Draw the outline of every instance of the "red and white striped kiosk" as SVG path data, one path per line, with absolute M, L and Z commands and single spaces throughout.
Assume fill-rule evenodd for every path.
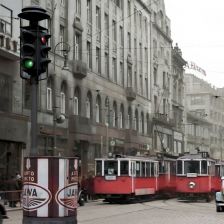
M 23 191 L 23 223 L 62 223 L 77 224 L 77 208 L 78 186 L 78 158 L 48 157 L 26 157 L 24 161 Z

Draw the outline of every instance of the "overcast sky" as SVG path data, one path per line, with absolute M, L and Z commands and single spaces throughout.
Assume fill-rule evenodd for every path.
M 224 0 L 165 0 L 166 15 L 171 19 L 171 34 L 173 41 L 173 46 L 177 42 L 183 53 L 183 58 L 187 61 L 193 61 L 200 67 L 205 70 L 207 75 L 204 79 L 216 87 L 224 87 Z

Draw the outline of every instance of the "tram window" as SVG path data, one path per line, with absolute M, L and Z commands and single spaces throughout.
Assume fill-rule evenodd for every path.
M 178 160 L 177 163 L 177 174 L 183 174 L 182 164 L 182 160 Z
M 151 163 L 151 176 L 155 176 L 154 171 L 154 163 Z
M 147 176 L 145 174 L 145 162 L 141 162 L 141 176 L 143 177 Z
M 159 173 L 161 173 L 161 174 L 165 172 L 165 166 L 164 161 L 159 161 Z
M 170 173 L 174 175 L 175 175 L 176 171 L 176 163 L 172 161 L 171 163 L 170 161 Z
M 215 176 L 221 176 L 221 172 L 220 167 L 221 166 L 217 165 L 215 167 Z
M 146 162 L 146 176 L 149 177 L 150 177 L 150 162 Z
M 199 173 L 199 161 L 184 161 L 184 172 L 185 174 L 190 173 Z
M 140 162 L 137 161 L 136 164 L 136 176 L 138 176 L 139 178 L 140 174 Z
M 124 175 L 124 176 L 128 175 L 129 169 L 129 161 L 120 161 L 120 175 Z
M 96 176 L 102 176 L 102 161 L 96 161 Z
M 201 163 L 201 174 L 207 174 L 207 161 L 206 160 L 202 160 Z
M 214 162 L 210 162 L 208 169 L 208 173 L 213 176 L 215 175 L 215 163 Z
M 107 175 L 117 175 L 118 171 L 117 173 L 118 169 L 118 162 L 116 161 L 105 161 L 104 164 L 104 174 Z

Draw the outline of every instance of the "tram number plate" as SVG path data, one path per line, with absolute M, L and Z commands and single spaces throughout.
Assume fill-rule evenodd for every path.
M 116 180 L 116 176 L 110 176 L 106 175 L 105 178 L 105 180 Z

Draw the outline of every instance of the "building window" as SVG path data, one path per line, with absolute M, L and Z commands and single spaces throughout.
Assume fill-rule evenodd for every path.
M 81 0 L 76 0 L 76 6 L 75 10 L 77 11 L 75 11 L 77 16 L 80 17 L 81 17 Z
M 96 106 L 96 122 L 99 123 L 100 121 L 100 109 L 97 101 Z
M 107 52 L 105 52 L 105 74 L 109 79 L 109 57 Z
M 80 35 L 76 33 L 75 36 L 75 60 L 80 60 L 81 59 L 80 44 Z
M 131 35 L 129 31 L 127 36 L 128 38 L 128 49 L 130 53 L 131 51 Z
M 139 51 L 140 59 L 139 57 L 140 61 L 139 72 L 141 75 L 143 72 L 143 60 L 142 49 L 142 45 L 143 44 L 139 43 Z
M 77 96 L 74 96 L 74 101 L 73 99 L 74 107 L 74 115 L 78 115 L 79 113 L 79 101 Z
M 137 92 L 138 91 L 137 78 L 137 72 L 135 70 L 134 75 L 134 83 L 135 91 Z
M 131 66 L 128 66 L 128 71 L 126 72 L 128 72 L 127 76 L 128 82 L 127 81 L 128 87 L 132 87 L 132 71 Z
M 91 55 L 91 44 L 88 40 L 87 43 L 87 62 L 88 68 L 92 69 L 90 68 L 92 68 Z
M 52 108 L 52 91 L 51 87 L 47 87 L 47 110 L 50 110 L 51 112 Z
M 139 77 L 140 87 L 141 95 L 143 95 L 143 77 L 140 73 Z
M 99 73 L 100 73 L 101 68 L 100 70 L 101 67 L 100 60 L 100 48 L 96 47 L 96 72 Z
M 107 36 L 109 36 L 109 18 L 107 14 L 105 14 L 104 17 L 104 28 Z
M 91 24 L 92 23 L 91 12 L 91 0 L 87 0 L 87 22 Z
M 119 32 L 120 46 L 123 46 L 124 42 L 123 37 L 123 28 L 124 27 L 120 26 Z
M 140 120 L 141 124 L 141 133 L 144 134 L 144 114 L 142 112 L 141 117 L 141 122 Z
M 10 36 L 12 36 L 12 10 L 8 8 L 1 4 L 0 5 L 0 10 L 1 14 L 0 21 L 0 33 L 4 33 Z
M 128 0 L 128 16 L 132 15 L 131 14 L 131 4 L 130 0 Z
M 116 21 L 113 20 L 112 23 L 112 36 L 114 41 L 116 41 Z
M 91 106 L 90 99 L 91 98 L 87 97 L 86 102 L 86 117 L 89 118 L 91 117 Z
M 120 76 L 121 82 L 121 86 L 124 86 L 124 73 L 123 64 L 124 63 L 120 62 Z
M 96 28 L 97 30 L 101 30 L 101 22 L 100 13 L 100 9 L 97 5 L 96 7 Z
M 122 128 L 120 129 L 124 128 L 124 113 L 123 104 L 120 109 L 119 118 L 119 128 Z
M 116 58 L 112 58 L 112 77 L 114 82 L 117 83 L 117 78 L 116 65 Z
M 96 105 L 96 121 L 97 123 L 101 122 L 101 100 L 99 95 L 97 96 Z

